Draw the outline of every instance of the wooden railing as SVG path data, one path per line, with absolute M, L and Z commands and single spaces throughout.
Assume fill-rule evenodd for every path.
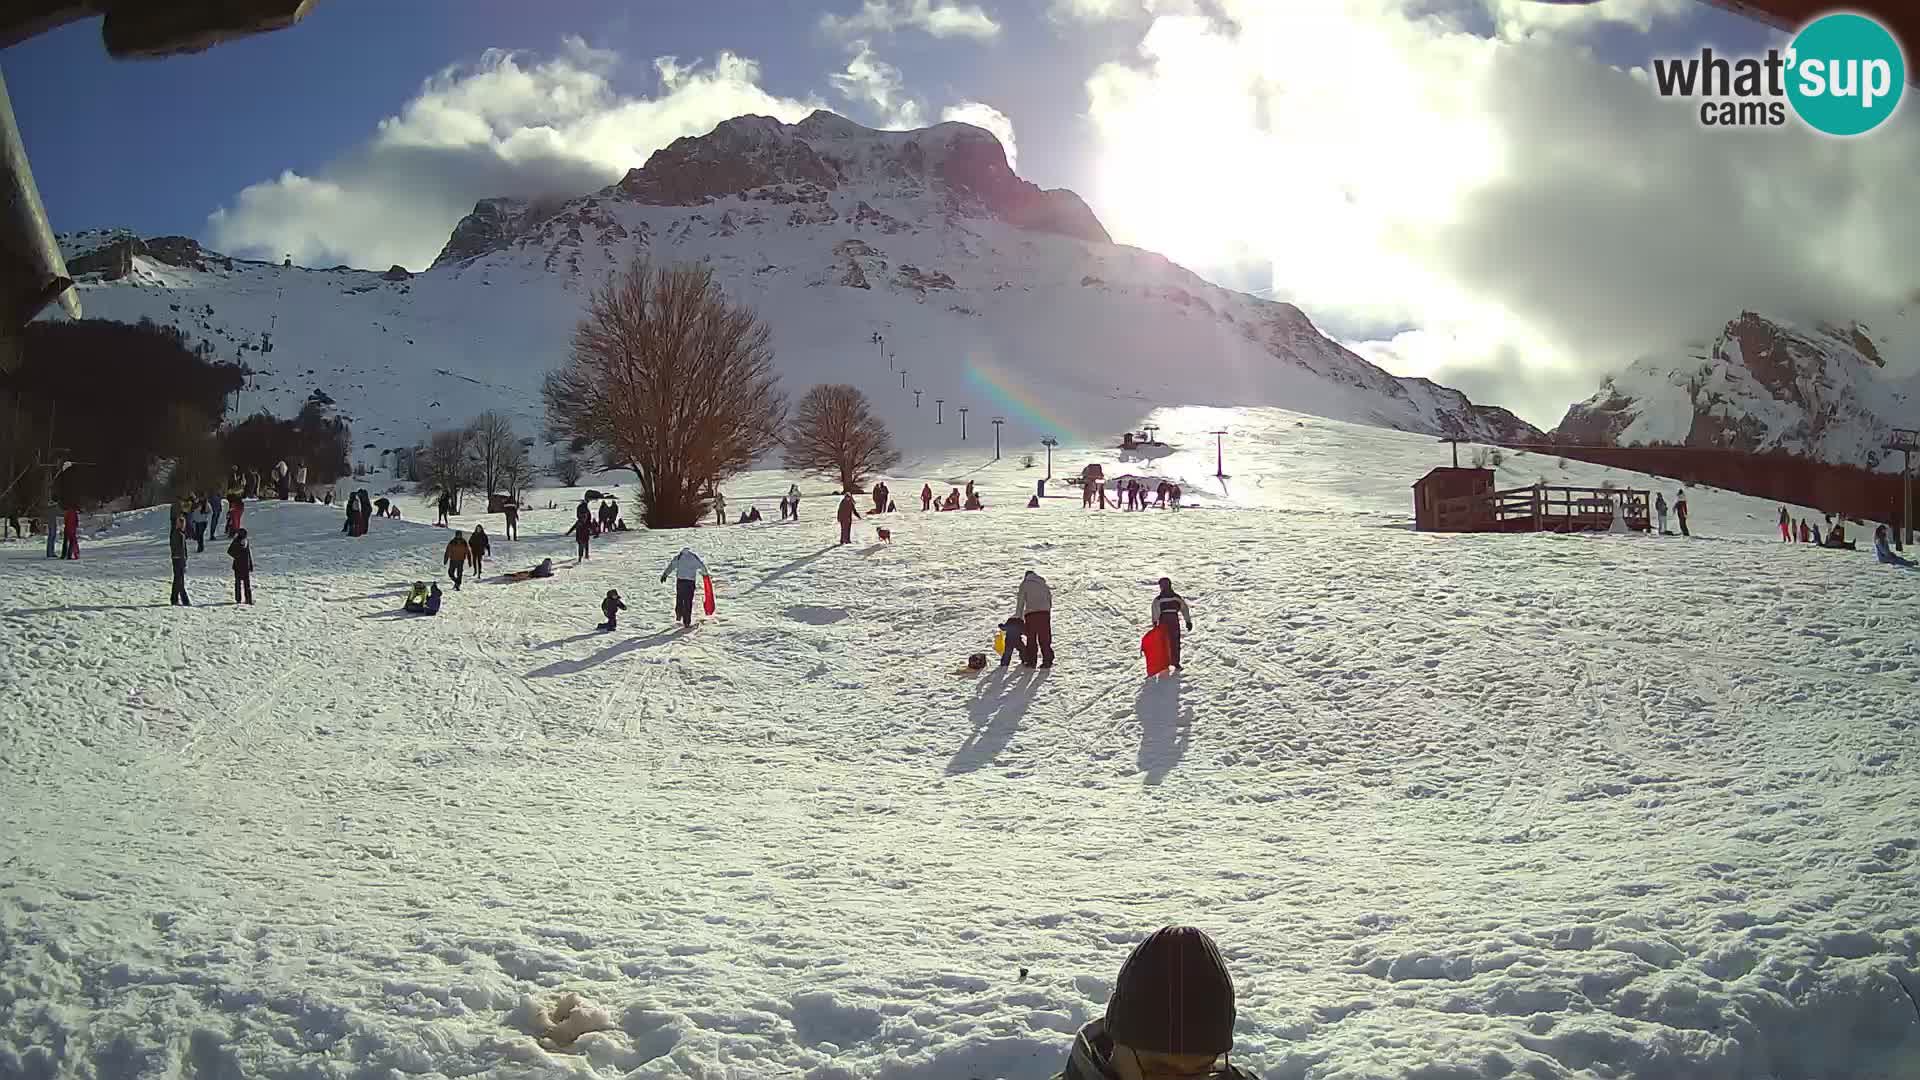
M 1480 494 L 1434 500 L 1434 527 L 1436 531 L 1604 531 L 1612 526 L 1615 505 L 1619 505 L 1628 528 L 1641 531 L 1650 527 L 1650 492 L 1638 490 L 1535 485 Z

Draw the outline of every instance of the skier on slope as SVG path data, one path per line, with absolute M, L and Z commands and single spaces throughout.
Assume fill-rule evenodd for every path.
M 1164 629 L 1167 635 L 1171 668 L 1181 670 L 1181 647 L 1182 643 L 1181 622 L 1184 618 L 1186 631 L 1192 631 L 1192 620 L 1189 606 L 1186 600 L 1175 592 L 1169 578 L 1163 577 L 1158 580 L 1159 592 L 1152 604 L 1153 622 Z
M 852 495 L 848 493 L 843 495 L 837 511 L 837 517 L 840 527 L 840 537 L 839 544 L 844 545 L 851 543 L 850 536 L 851 524 L 854 519 L 861 517 L 858 512 Z
M 444 564 L 456 591 L 460 589 L 464 569 L 471 557 L 471 548 L 463 533 L 456 530 L 453 537 L 446 546 L 443 557 Z
M 675 617 L 687 628 L 691 627 L 692 612 L 696 578 L 704 580 L 707 576 L 707 568 L 702 559 L 688 548 L 683 548 L 670 562 L 659 579 L 663 584 L 670 575 L 677 577 L 676 590 Z

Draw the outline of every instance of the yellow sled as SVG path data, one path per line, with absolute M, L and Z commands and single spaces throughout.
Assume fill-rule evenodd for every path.
M 997 631 L 994 640 L 994 650 L 996 655 L 1004 655 L 1006 651 L 1006 635 L 1004 630 Z

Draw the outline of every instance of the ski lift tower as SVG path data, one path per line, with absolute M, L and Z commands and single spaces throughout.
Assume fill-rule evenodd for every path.
M 995 416 L 991 421 L 994 426 L 995 448 L 994 460 L 999 460 L 1001 456 L 1000 440 L 1001 426 L 1006 422 L 1004 417 Z
M 1912 454 L 1920 449 L 1920 430 L 1895 428 L 1891 432 L 1883 448 L 1900 451 L 1903 455 L 1902 479 L 1903 503 L 1901 531 L 1904 535 L 1903 544 L 1910 545 L 1914 542 Z
M 1054 447 L 1058 445 L 1058 440 L 1056 436 L 1049 434 L 1041 438 L 1042 445 L 1046 448 L 1047 467 L 1046 479 L 1052 480 L 1051 463 L 1051 455 Z
M 1223 480 L 1229 478 L 1224 472 L 1224 458 L 1223 443 L 1224 435 L 1228 433 L 1224 428 L 1210 432 L 1216 436 L 1217 461 L 1216 478 Z

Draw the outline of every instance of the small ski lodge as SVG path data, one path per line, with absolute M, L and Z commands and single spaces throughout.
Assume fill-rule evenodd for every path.
M 1543 484 L 1504 490 L 1495 490 L 1493 469 L 1441 467 L 1432 470 L 1413 485 L 1416 530 L 1432 532 L 1541 532 L 1610 531 L 1617 507 L 1629 531 L 1651 531 L 1651 492 L 1645 490 L 1547 486 Z

